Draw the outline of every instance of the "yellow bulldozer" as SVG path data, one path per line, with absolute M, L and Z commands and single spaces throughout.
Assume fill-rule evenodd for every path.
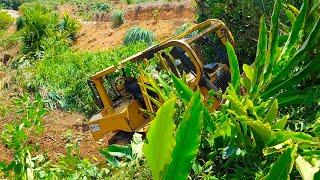
M 203 96 L 208 96 L 209 90 L 219 91 L 223 91 L 227 88 L 229 80 L 231 79 L 228 66 L 228 59 L 225 47 L 227 41 L 234 45 L 234 38 L 229 30 L 221 20 L 211 19 L 202 23 L 195 25 L 187 31 L 170 38 L 122 61 L 116 66 L 110 66 L 92 76 L 88 81 L 88 83 L 93 93 L 96 102 L 101 109 L 99 113 L 91 117 L 88 125 L 95 140 L 99 140 L 105 135 L 110 132 L 137 132 L 144 131 L 146 126 L 153 118 L 145 111 L 153 113 L 157 111 L 149 98 L 156 95 L 151 94 L 143 85 L 148 83 L 142 74 L 128 76 L 124 69 L 129 66 L 133 66 L 140 63 L 147 63 L 156 57 L 156 63 L 160 64 L 161 69 L 168 71 L 181 78 L 183 74 L 190 88 L 195 89 L 199 87 Z M 213 109 L 219 108 L 219 100 L 210 108 Z

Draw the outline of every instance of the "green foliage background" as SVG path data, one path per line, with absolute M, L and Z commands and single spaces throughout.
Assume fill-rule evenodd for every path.
M 259 18 L 264 14 L 269 20 L 271 16 L 274 2 L 274 0 L 225 0 L 196 0 L 197 4 L 197 21 L 200 22 L 210 18 L 220 19 L 224 22 L 233 34 L 236 42 L 236 50 L 240 63 L 244 63 L 251 64 L 255 57 L 259 26 Z M 289 3 L 294 5 L 299 8 L 302 2 L 303 1 L 295 0 L 288 0 L 283 3 Z M 286 15 L 282 14 L 283 18 Z

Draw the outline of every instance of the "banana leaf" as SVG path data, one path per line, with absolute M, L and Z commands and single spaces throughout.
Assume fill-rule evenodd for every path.
M 269 84 L 267 89 L 269 89 L 285 79 L 286 79 L 291 76 L 291 72 L 295 66 L 305 59 L 308 52 L 319 46 L 317 37 L 319 36 L 320 32 L 320 19 L 319 17 L 313 28 L 306 40 L 300 48 L 293 56 L 293 57 L 288 60 L 284 66 L 280 69 L 279 70 L 278 68 L 279 72 L 273 72 L 274 76 L 271 83 Z
M 299 82 L 307 77 L 308 75 L 313 73 L 319 71 L 320 67 L 320 55 L 318 55 L 318 56 L 314 58 L 301 70 L 296 73 L 292 76 L 286 80 L 273 86 L 272 88 L 263 93 L 262 94 L 262 98 L 265 99 L 277 94 L 281 89 L 292 89 L 295 85 L 299 84 Z
M 289 37 L 284 47 L 280 56 L 280 64 L 281 62 L 282 61 L 287 61 L 296 43 L 298 42 L 299 38 L 299 33 L 302 28 L 304 24 L 307 13 L 308 7 L 308 1 L 306 0 L 304 0 L 299 14 L 296 18 L 291 29 L 291 31 L 289 35 Z

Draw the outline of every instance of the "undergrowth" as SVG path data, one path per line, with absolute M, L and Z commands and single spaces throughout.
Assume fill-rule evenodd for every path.
M 47 56 L 43 59 L 34 63 L 31 67 L 21 69 L 21 80 L 26 88 L 35 92 L 40 91 L 42 96 L 49 100 L 47 104 L 51 107 L 57 107 L 69 110 L 75 110 L 83 113 L 89 115 L 96 112 L 97 108 L 92 97 L 87 81 L 93 74 L 111 65 L 116 64 L 120 61 L 144 49 L 146 46 L 141 43 L 140 43 L 116 48 L 101 52 L 73 52 L 72 50 L 68 50 L 64 53 L 52 56 Z

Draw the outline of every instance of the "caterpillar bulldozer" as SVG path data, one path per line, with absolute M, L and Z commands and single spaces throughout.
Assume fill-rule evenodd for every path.
M 205 98 L 210 90 L 217 91 L 224 91 L 227 87 L 231 77 L 229 72 L 228 61 L 225 45 L 228 40 L 233 46 L 235 43 L 232 34 L 222 21 L 215 19 L 210 19 L 194 26 L 187 31 L 172 37 L 166 40 L 132 56 L 122 61 L 117 65 L 110 66 L 92 76 L 88 81 L 89 86 L 92 91 L 94 98 L 100 108 L 100 112 L 92 116 L 88 123 L 89 127 L 94 139 L 98 140 L 105 136 L 108 132 L 135 132 L 146 131 L 146 127 L 152 119 L 146 112 L 156 113 L 156 108 L 149 97 L 157 98 L 157 95 L 147 90 L 143 84 L 149 84 L 145 77 L 140 73 L 134 75 L 126 72 L 130 72 L 130 68 L 140 64 L 145 64 L 152 61 L 159 65 L 160 69 L 167 71 L 181 78 L 184 75 L 188 84 L 191 89 L 199 88 Z M 218 100 L 212 105 L 211 109 L 215 109 L 219 107 L 220 101 Z

